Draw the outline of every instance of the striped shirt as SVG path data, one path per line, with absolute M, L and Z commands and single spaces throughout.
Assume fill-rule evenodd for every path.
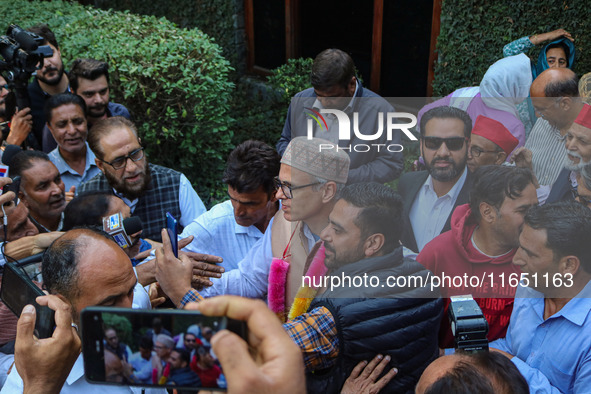
M 561 136 L 559 130 L 552 126 L 542 118 L 538 118 L 524 146 L 532 152 L 532 158 L 533 170 L 540 185 L 552 185 L 556 180 L 560 172 L 564 167 L 568 159 L 565 144 L 565 137 Z

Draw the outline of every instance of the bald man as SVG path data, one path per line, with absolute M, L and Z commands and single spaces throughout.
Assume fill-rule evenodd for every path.
M 533 82 L 530 89 L 531 100 L 538 118 L 525 144 L 525 148 L 531 152 L 531 167 L 540 185 L 552 185 L 557 179 L 563 168 L 567 163 L 566 149 L 564 143 L 564 136 L 582 108 L 582 102 L 579 97 L 577 76 L 573 71 L 567 68 L 550 68 L 541 73 Z M 513 156 L 513 161 L 518 163 L 526 159 L 530 152 L 521 150 Z
M 435 360 L 425 369 L 415 389 L 415 394 L 434 393 L 446 393 L 451 392 L 460 393 L 501 394 L 529 394 L 528 384 L 515 365 L 503 359 L 493 352 L 479 352 L 477 353 L 458 353 L 442 357 Z

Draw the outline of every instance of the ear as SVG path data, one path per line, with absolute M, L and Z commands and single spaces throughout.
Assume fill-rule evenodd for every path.
M 332 181 L 330 181 L 325 184 L 323 188 L 322 201 L 323 203 L 327 203 L 331 201 L 335 198 L 337 190 L 337 186 L 336 182 Z
M 21 203 L 26 204 L 24 205 L 28 208 L 30 208 L 30 207 L 27 200 L 26 201 L 26 197 L 24 193 L 20 188 L 18 192 L 18 197 Z M 21 187 L 22 188 L 22 184 Z
M 497 153 L 497 158 L 495 162 L 495 164 L 500 165 L 504 162 L 506 161 L 507 155 L 504 151 L 502 151 Z
M 385 243 L 385 239 L 384 235 L 380 233 L 376 233 L 371 235 L 367 237 L 364 243 L 364 251 L 365 257 L 371 257 L 377 255 Z
M 574 277 L 578 271 L 580 267 L 580 261 L 578 257 L 572 255 L 566 256 L 562 258 L 559 262 L 559 271 L 563 278 L 566 274 L 570 274 Z
M 104 169 L 104 167 L 105 163 L 101 161 L 97 158 L 95 156 L 95 163 L 96 165 L 100 170 L 103 174 L 105 172 Z
M 492 223 L 496 220 L 497 216 L 497 212 L 495 208 L 491 205 L 485 202 L 481 202 L 479 206 L 479 211 L 483 221 L 484 221 L 488 223 Z
M 355 76 L 353 76 L 350 81 L 347 88 L 348 92 L 351 97 L 355 94 L 355 92 L 357 85 L 357 80 Z
M 567 96 L 560 98 L 559 106 L 562 110 L 567 111 L 569 111 L 572 107 L 573 102 L 571 97 Z

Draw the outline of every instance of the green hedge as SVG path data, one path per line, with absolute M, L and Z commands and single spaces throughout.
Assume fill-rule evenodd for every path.
M 234 126 L 234 143 L 238 144 L 247 139 L 257 139 L 265 142 L 272 146 L 276 144 L 283 128 L 291 98 L 298 92 L 310 87 L 310 74 L 313 60 L 309 58 L 300 58 L 298 59 L 291 59 L 285 64 L 272 71 L 272 75 L 265 82 L 251 78 L 242 78 L 238 83 L 233 98 L 232 107 L 236 122 Z
M 124 104 L 130 111 L 152 162 L 174 168 L 185 173 L 193 183 L 206 204 L 222 192 L 220 179 L 227 155 L 232 147 L 231 117 L 229 107 L 233 84 L 227 79 L 231 68 L 221 54 L 221 49 L 199 30 L 180 29 L 164 18 L 140 16 L 122 12 L 105 11 L 68 2 L 58 1 L 47 2 L 16 0 L 0 0 L 0 28 L 4 29 L 14 22 L 25 28 L 40 22 L 47 23 L 56 34 L 66 67 L 77 57 L 90 57 L 106 60 L 110 66 L 112 100 Z
M 240 58 L 239 54 L 241 49 L 236 41 L 236 24 L 234 16 L 238 12 L 237 4 L 243 0 L 180 0 L 174 1 L 116 0 L 82 0 L 81 2 L 92 4 L 103 9 L 126 10 L 136 14 L 149 15 L 166 18 L 183 28 L 198 28 L 215 39 L 222 48 L 224 57 L 229 60 L 235 68 L 239 66 Z
M 489 66 L 503 56 L 502 51 L 504 45 L 520 37 L 547 32 L 563 27 L 573 35 L 577 52 L 574 71 L 579 75 L 591 71 L 591 31 L 589 2 L 577 0 L 444 0 L 441 17 L 441 30 L 437 45 L 437 49 L 439 57 L 435 67 L 434 96 L 446 95 L 458 88 L 469 86 L 477 86 Z M 526 54 L 536 61 L 541 45 Z

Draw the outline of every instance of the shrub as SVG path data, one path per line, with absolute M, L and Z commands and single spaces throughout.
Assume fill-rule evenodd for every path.
M 301 58 L 299 59 L 291 59 L 285 64 L 274 70 L 271 76 L 269 76 L 266 83 L 262 81 L 244 78 L 238 83 L 232 105 L 236 119 L 234 131 L 235 136 L 234 143 L 238 144 L 247 139 L 257 139 L 274 146 L 281 135 L 287 112 L 292 97 L 298 92 L 310 87 L 309 77 L 313 60 L 309 58 Z
M 128 10 L 133 13 L 144 15 L 153 15 L 159 17 L 164 17 L 183 28 L 198 28 L 214 38 L 221 47 L 225 58 L 229 59 L 235 69 L 238 65 L 241 49 L 236 40 L 235 14 L 240 11 L 237 8 L 239 1 L 235 0 L 188 0 L 166 1 L 124 0 L 86 0 L 83 2 L 92 4 L 103 9 Z
M 437 45 L 439 57 L 435 67 L 434 95 L 439 96 L 447 95 L 457 88 L 469 86 L 477 86 L 489 66 L 503 56 L 502 51 L 504 45 L 523 36 L 543 33 L 563 27 L 573 35 L 577 52 L 574 71 L 580 74 L 591 71 L 591 58 L 583 55 L 591 52 L 591 26 L 588 22 L 588 2 L 571 0 L 523 0 L 519 1 L 507 0 L 444 0 L 441 16 L 441 30 Z M 536 62 L 541 45 L 527 53 Z
M 234 85 L 228 81 L 229 64 L 221 55 L 220 47 L 212 42 L 207 35 L 198 30 L 179 29 L 172 23 L 163 18 L 133 15 L 126 12 L 106 11 L 58 0 L 50 2 L 16 0 L 0 0 L 3 11 L 0 26 L 16 23 L 25 28 L 40 22 L 47 23 L 57 36 L 65 66 L 77 57 L 91 57 L 107 61 L 110 66 L 112 100 L 124 104 L 130 111 L 152 162 L 177 169 L 187 175 L 206 204 L 221 191 L 220 179 L 227 155 L 232 147 L 231 118 L 229 114 L 230 95 Z

